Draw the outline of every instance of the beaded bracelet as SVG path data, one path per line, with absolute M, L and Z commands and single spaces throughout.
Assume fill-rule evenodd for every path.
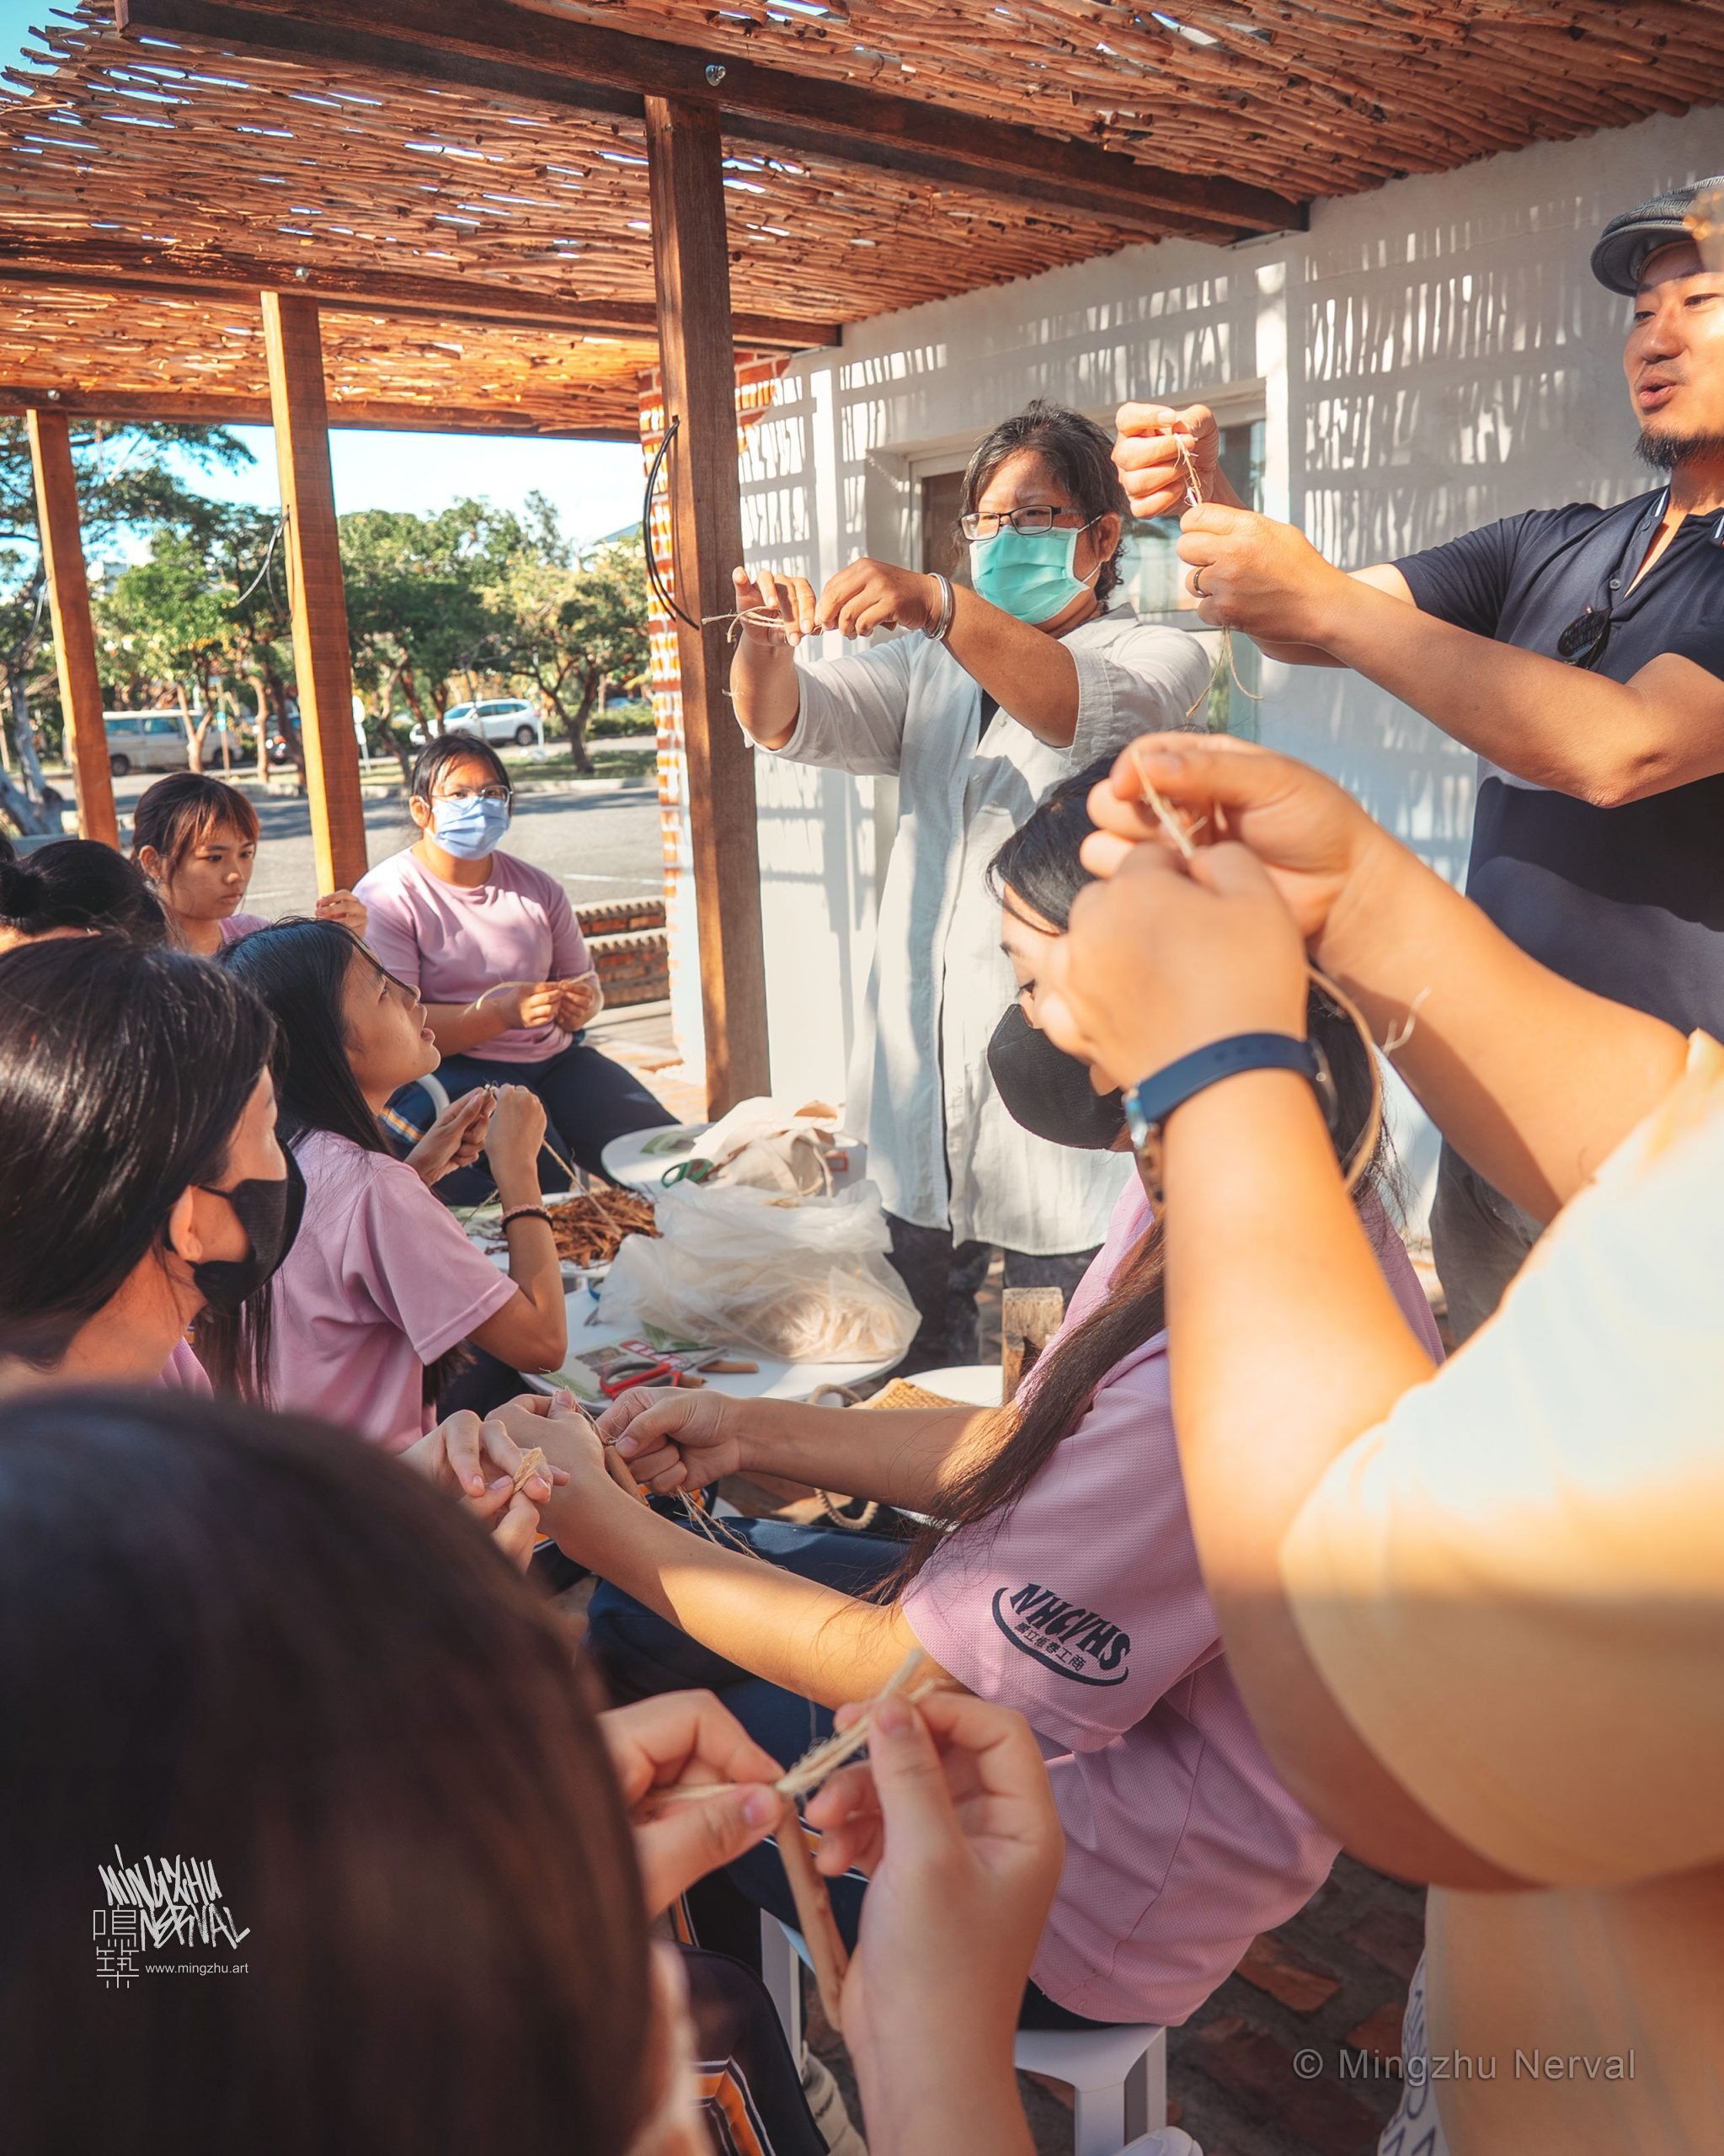
M 542 1205 L 529 1205 L 515 1209 L 502 1215 L 501 1226 L 505 1230 L 513 1221 L 523 1218 L 536 1218 L 542 1220 L 549 1227 L 552 1225 L 548 1211 Z

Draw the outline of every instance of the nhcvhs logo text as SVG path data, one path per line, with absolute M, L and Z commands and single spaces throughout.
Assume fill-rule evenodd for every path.
M 1091 1608 L 1061 1598 L 1054 1591 L 1032 1582 L 1012 1593 L 1003 1588 L 995 1593 L 992 1606 L 995 1623 L 1015 1646 L 1055 1673 L 1079 1683 L 1103 1687 L 1123 1684 L 1129 1673 L 1126 1665 L 1131 1643 L 1128 1635 Z

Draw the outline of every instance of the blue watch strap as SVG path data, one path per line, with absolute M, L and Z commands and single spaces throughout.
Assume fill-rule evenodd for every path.
M 1309 1041 L 1279 1033 L 1254 1033 L 1225 1038 L 1189 1054 L 1128 1089 L 1122 1098 L 1134 1145 L 1140 1150 L 1174 1109 L 1201 1091 L 1226 1077 L 1256 1069 L 1290 1070 L 1306 1078 L 1317 1091 L 1327 1116 L 1330 1107 L 1325 1085 L 1328 1074 L 1321 1056 Z

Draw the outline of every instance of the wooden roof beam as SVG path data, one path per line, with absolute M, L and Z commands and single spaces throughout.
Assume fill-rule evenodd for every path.
M 494 326 L 657 339 L 657 307 L 652 300 L 567 299 L 467 279 L 298 263 L 264 264 L 200 249 L 77 242 L 62 243 L 0 229 L 0 286 L 39 285 L 98 291 L 137 291 L 157 296 L 222 297 L 250 306 L 267 290 L 296 291 L 320 302 L 325 312 L 350 312 L 446 323 L 472 318 Z M 736 343 L 754 350 L 797 350 L 836 344 L 841 327 L 833 323 L 741 312 L 732 317 Z
M 0 387 L 0 415 L 21 416 L 33 409 L 61 413 L 72 419 L 124 423 L 170 422 L 219 425 L 272 424 L 272 407 L 267 394 L 188 392 L 168 387 L 147 391 L 68 390 L 57 385 L 8 382 Z M 556 421 L 535 412 L 362 399 L 329 403 L 328 424 L 333 430 L 419 431 L 622 443 L 639 446 L 638 423 L 611 426 Z
M 114 0 L 121 30 L 184 35 L 330 65 L 363 65 L 587 110 L 644 117 L 646 95 L 670 96 L 718 112 L 728 134 L 759 144 L 911 174 L 941 184 L 1033 202 L 1065 216 L 1087 216 L 1160 236 L 1179 232 L 1221 243 L 1261 232 L 1305 228 L 1304 205 L 1238 180 L 1170 171 L 1076 141 L 910 99 L 505 4 L 474 9 L 468 0 L 387 0 L 357 28 L 350 0 Z

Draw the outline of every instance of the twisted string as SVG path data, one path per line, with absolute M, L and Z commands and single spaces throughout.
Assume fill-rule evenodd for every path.
M 1262 694 L 1246 686 L 1236 668 L 1230 629 L 1222 627 L 1216 660 L 1208 683 L 1184 715 L 1188 723 L 1210 697 L 1225 662 L 1235 688 L 1252 702 L 1262 702 Z M 1187 436 L 1176 431 L 1173 437 L 1182 465 L 1189 498 L 1193 506 L 1202 506 L 1206 499 L 1198 468 Z M 1205 596 L 1199 589 L 1198 596 Z
M 1369 1171 L 1381 1135 L 1384 1112 L 1384 1087 L 1377 1054 L 1378 1045 L 1360 1009 L 1332 979 L 1308 963 L 1306 976 L 1350 1020 L 1366 1046 L 1371 1079 L 1371 1102 L 1364 1128 L 1345 1170 L 1345 1187 L 1351 1196 Z M 1167 837 L 1185 860 L 1193 859 L 1198 850 L 1194 837 L 1207 819 L 1191 824 L 1165 798 L 1146 775 L 1136 743 L 1129 750 L 1142 797 Z M 1384 1045 L 1385 1053 L 1394 1053 L 1411 1038 L 1418 1006 L 1428 991 L 1422 991 L 1410 1007 L 1406 1019 Z M 1217 830 L 1225 836 L 1227 829 L 1225 811 L 1218 802 L 1214 808 Z

